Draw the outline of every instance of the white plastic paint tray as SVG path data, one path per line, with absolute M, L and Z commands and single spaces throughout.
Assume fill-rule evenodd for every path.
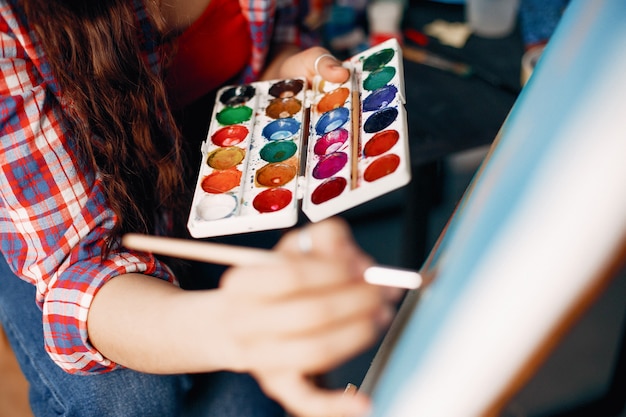
M 224 87 L 218 91 L 207 138 L 202 147 L 202 161 L 188 221 L 189 232 L 195 237 L 208 237 L 290 227 L 297 223 L 299 207 L 311 221 L 317 222 L 401 187 L 409 182 L 411 173 L 410 166 L 401 50 L 397 42 L 392 39 L 346 60 L 343 64 L 352 71 L 350 79 L 341 85 L 316 78 L 309 90 L 304 79 L 276 80 Z

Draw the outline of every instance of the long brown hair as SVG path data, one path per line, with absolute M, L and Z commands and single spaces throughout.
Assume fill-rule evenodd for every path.
M 181 136 L 167 104 L 167 96 L 161 74 L 155 72 L 142 54 L 135 12 L 136 0 L 25 0 L 25 11 L 31 25 L 36 30 L 64 97 L 68 100 L 74 134 L 85 163 L 102 175 L 105 194 L 118 219 L 104 248 L 105 255 L 116 245 L 121 234 L 128 232 L 152 233 L 165 213 L 174 213 L 173 222 L 183 217 L 185 200 L 181 195 L 184 189 Z M 158 35 L 164 26 L 156 2 L 147 0 L 145 6 Z

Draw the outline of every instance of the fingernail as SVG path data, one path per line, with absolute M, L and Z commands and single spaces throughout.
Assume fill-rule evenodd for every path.
M 356 394 L 358 390 L 357 386 L 351 383 L 348 383 L 345 389 L 343 394 L 344 396 L 349 395 L 354 395 Z

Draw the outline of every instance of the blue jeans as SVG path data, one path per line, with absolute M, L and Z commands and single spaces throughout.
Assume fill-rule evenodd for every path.
M 281 417 L 285 415 L 281 408 L 263 394 L 254 380 L 249 375 L 226 372 L 192 375 L 154 375 L 141 373 L 126 369 L 88 376 L 80 376 L 68 374 L 51 361 L 43 346 L 42 313 L 35 303 L 35 287 L 16 277 L 6 264 L 4 257 L 0 254 L 0 321 L 6 332 L 21 368 L 30 385 L 29 393 L 31 408 L 35 416 L 118 417 L 165 417 L 169 416 L 244 417 Z

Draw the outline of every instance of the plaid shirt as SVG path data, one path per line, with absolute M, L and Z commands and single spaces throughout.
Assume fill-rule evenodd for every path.
M 79 161 L 68 125 L 61 93 L 34 32 L 28 25 L 18 0 L 0 0 L 0 250 L 14 272 L 20 277 L 36 286 L 36 301 L 43 311 L 43 328 L 46 350 L 54 361 L 68 372 L 78 374 L 109 371 L 119 366 L 105 358 L 89 343 L 86 320 L 91 303 L 98 289 L 111 278 L 120 274 L 138 272 L 177 283 L 169 268 L 150 255 L 138 252 L 115 251 L 105 262 L 101 260 L 101 243 L 117 219 L 104 197 L 100 175 L 85 168 Z M 301 43 L 299 32 L 292 23 L 298 18 L 297 5 L 288 0 L 240 0 L 243 13 L 250 23 L 253 45 L 252 59 L 241 80 L 254 80 L 263 68 L 270 41 Z M 141 0 L 135 0 L 137 31 L 145 48 L 145 58 L 158 71 L 160 48 L 155 31 L 150 24 Z

